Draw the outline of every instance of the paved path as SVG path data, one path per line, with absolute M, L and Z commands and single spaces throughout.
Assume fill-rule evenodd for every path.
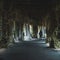
M 1 54 L 0 55 L 0 60 L 60 60 L 60 52 L 54 51 L 53 49 L 47 48 L 46 44 L 41 42 L 42 41 L 33 41 L 29 42 L 16 43 L 12 46 L 10 46 L 6 51 Z

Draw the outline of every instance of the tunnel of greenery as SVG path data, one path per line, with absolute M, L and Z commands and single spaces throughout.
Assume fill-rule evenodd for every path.
M 54 47 L 56 48 L 60 48 L 60 19 L 59 21 L 60 17 L 60 4 L 57 2 L 53 2 L 51 6 L 51 2 L 50 5 L 44 8 L 44 6 L 41 7 L 41 5 L 37 5 L 37 2 L 36 4 L 29 1 L 28 2 L 26 1 L 27 2 L 22 1 L 18 1 L 18 0 L 14 2 L 14 0 L 8 1 L 1 0 L 0 3 L 0 47 L 6 47 L 11 43 L 23 41 L 29 41 L 33 39 L 34 38 L 41 39 L 39 38 L 44 38 L 46 39 L 46 43 L 51 43 L 52 39 L 54 43 Z

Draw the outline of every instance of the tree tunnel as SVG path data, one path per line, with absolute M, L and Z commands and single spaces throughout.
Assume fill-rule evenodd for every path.
M 32 1 L 31 0 L 29 4 L 26 0 L 26 4 L 24 1 L 18 1 L 18 0 L 16 1 L 12 0 L 14 1 L 10 0 L 12 1 L 7 1 L 7 2 L 3 0 L 3 1 L 1 0 L 0 3 L 1 3 L 0 6 L 1 11 L 0 12 L 0 32 L 1 30 L 0 35 L 0 45 L 3 44 L 3 46 L 8 45 L 10 43 L 18 42 L 23 41 L 31 41 L 35 39 L 33 38 L 39 39 L 37 40 L 41 39 L 45 39 L 46 43 L 49 42 L 50 44 L 50 38 L 52 37 L 54 41 L 54 46 L 59 47 L 60 47 L 60 43 L 56 43 L 58 42 L 57 41 L 59 42 L 59 39 L 57 38 L 57 34 L 59 34 L 60 20 L 59 21 L 60 17 L 59 18 L 60 12 L 59 14 L 60 10 L 60 4 L 57 4 L 55 0 L 55 2 L 52 1 L 44 3 L 42 1 L 42 5 L 38 0 L 37 3 L 35 3 Z

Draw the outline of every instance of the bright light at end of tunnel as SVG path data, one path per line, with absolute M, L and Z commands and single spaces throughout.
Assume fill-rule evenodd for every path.
M 50 44 L 49 43 L 46 44 L 49 48 Z
M 45 38 L 47 38 L 47 34 L 45 32 L 44 36 L 45 34 Z
M 28 41 L 29 40 L 29 36 L 24 36 L 24 41 Z

